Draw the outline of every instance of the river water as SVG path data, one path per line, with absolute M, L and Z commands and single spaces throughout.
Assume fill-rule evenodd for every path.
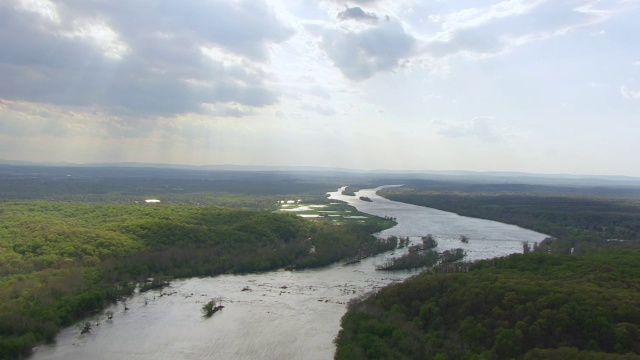
M 349 300 L 391 283 L 401 281 L 417 271 L 383 272 L 375 270 L 375 265 L 380 264 L 393 255 L 389 252 L 351 265 L 335 264 L 320 269 L 300 271 L 274 271 L 260 274 L 232 275 L 178 280 L 162 290 L 136 294 L 124 304 L 113 305 L 99 314 L 87 319 L 93 323 L 93 331 L 82 335 L 77 325 L 61 331 L 54 344 L 36 347 L 31 359 L 256 359 L 332 359 L 335 349 L 333 342 L 340 328 L 340 321 Z M 341 195 L 341 189 L 330 194 L 331 199 L 344 200 L 363 212 L 381 216 L 395 217 L 398 223 L 396 227 L 383 231 L 380 236 L 409 236 L 414 241 L 431 232 L 439 242 L 438 251 L 461 247 L 467 251 L 467 259 L 471 260 L 496 257 L 522 251 L 522 241 L 540 242 L 546 235 L 502 223 L 459 216 L 451 213 L 387 200 L 376 195 L 377 189 L 360 190 L 355 197 Z M 203 318 L 200 308 L 211 299 L 217 299 L 226 308 L 207 319 Z M 460 234 L 469 237 L 469 244 L 462 244 L 459 240 Z M 361 201 L 358 196 L 368 196 L 373 202 Z M 114 312 L 113 319 L 107 319 L 106 311 Z

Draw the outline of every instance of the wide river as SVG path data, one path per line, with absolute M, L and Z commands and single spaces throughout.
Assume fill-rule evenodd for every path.
M 89 334 L 81 334 L 78 325 L 61 330 L 54 344 L 36 347 L 31 359 L 258 359 L 333 359 L 335 348 L 333 341 L 340 329 L 340 319 L 346 310 L 346 304 L 351 299 L 391 283 L 400 281 L 416 273 L 415 271 L 389 272 L 376 271 L 374 267 L 392 256 L 391 251 L 352 265 L 336 264 L 319 269 L 300 271 L 275 271 L 259 274 L 233 275 L 177 280 L 163 290 L 134 295 L 126 304 L 129 310 L 125 311 L 122 302 L 86 320 L 94 322 L 94 329 Z M 522 251 L 522 241 L 540 242 L 546 235 L 506 224 L 461 216 L 451 213 L 387 200 L 376 195 L 376 189 L 366 189 L 357 193 L 355 197 L 341 195 L 341 190 L 329 194 L 330 198 L 344 200 L 366 214 L 396 217 L 398 225 L 379 234 L 381 236 L 410 236 L 414 242 L 430 232 L 439 241 L 438 251 L 460 247 L 467 251 L 470 260 L 496 257 Z M 213 298 L 218 299 L 226 307 L 206 320 L 201 315 L 201 305 Z M 463 245 L 459 240 L 460 234 L 469 237 L 469 243 Z M 373 202 L 361 201 L 358 196 L 368 196 Z M 106 311 L 114 312 L 112 320 L 107 320 Z

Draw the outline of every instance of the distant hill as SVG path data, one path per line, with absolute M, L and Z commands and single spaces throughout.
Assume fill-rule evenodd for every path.
M 65 162 L 36 162 L 5 160 L 0 160 L 0 164 L 16 166 L 36 166 L 82 168 L 142 168 L 202 171 L 267 172 L 287 172 L 364 175 L 371 177 L 385 179 L 416 179 L 442 181 L 458 181 L 480 183 L 503 184 L 525 184 L 561 186 L 607 186 L 640 187 L 640 177 L 605 175 L 564 174 L 542 174 L 518 172 L 504 172 L 494 171 L 482 172 L 458 170 L 396 170 L 378 169 L 372 170 L 309 166 L 280 166 L 258 165 L 236 165 L 232 164 L 212 165 L 169 164 L 128 162 L 110 163 L 89 163 L 81 164 Z

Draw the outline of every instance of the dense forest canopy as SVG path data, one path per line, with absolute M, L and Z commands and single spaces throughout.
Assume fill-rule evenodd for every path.
M 575 359 L 579 358 L 600 359 L 611 358 L 604 354 L 631 354 L 623 358 L 640 359 L 640 260 L 640 250 L 636 249 L 606 251 L 582 257 L 535 253 L 479 262 L 474 264 L 468 273 L 434 274 L 424 273 L 401 284 L 392 285 L 369 297 L 352 303 L 342 322 L 343 327 L 337 340 L 337 359 L 504 359 L 514 358 L 533 359 L 554 358 Z
M 450 272 L 430 271 L 353 302 L 342 321 L 342 329 L 337 339 L 336 359 L 510 359 L 640 359 L 640 243 L 640 202 L 637 196 L 604 196 L 602 189 L 594 192 L 582 188 L 578 194 L 558 190 L 542 193 L 525 193 L 508 186 L 482 186 L 502 190 L 495 192 L 480 191 L 476 185 L 469 185 L 464 192 L 461 185 L 435 190 L 433 184 L 416 182 L 410 187 L 384 189 L 381 194 L 389 199 L 527 227 L 554 236 L 540 244 L 524 244 L 523 249 L 527 254 L 477 262 Z

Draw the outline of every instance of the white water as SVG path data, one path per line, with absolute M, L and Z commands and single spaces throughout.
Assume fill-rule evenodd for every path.
M 195 278 L 175 281 L 161 292 L 172 294 L 161 296 L 159 290 L 133 296 L 127 303 L 129 310 L 125 312 L 122 304 L 115 305 L 89 320 L 99 324 L 88 334 L 81 334 L 77 326 L 64 329 L 58 336 L 55 344 L 35 347 L 32 359 L 302 359 L 332 359 L 335 348 L 332 342 L 339 330 L 339 322 L 346 309 L 346 303 L 351 299 L 388 284 L 402 280 L 416 273 L 415 271 L 389 272 L 376 271 L 374 267 L 392 256 L 390 252 L 350 265 L 335 264 L 321 269 L 298 271 L 277 271 L 248 275 L 226 275 L 207 278 Z M 460 247 L 465 248 L 470 260 L 502 256 L 522 251 L 522 241 L 536 242 L 545 239 L 545 235 L 511 225 L 459 216 L 451 213 L 390 201 L 375 195 L 376 189 L 361 190 L 355 197 L 341 195 L 341 190 L 331 194 L 331 198 L 347 201 L 361 211 L 373 215 L 397 217 L 398 225 L 381 233 L 385 237 L 391 235 L 417 237 L 430 233 L 438 239 L 438 251 Z M 201 318 L 200 307 L 212 298 L 220 299 L 225 308 L 208 319 Z M 470 240 L 468 244 L 463 244 L 458 240 L 460 235 L 466 235 Z M 105 311 L 115 312 L 113 320 L 106 320 Z M 366 196 L 374 201 L 368 202 L 359 200 L 359 196 Z M 252 291 L 241 291 L 248 286 Z

